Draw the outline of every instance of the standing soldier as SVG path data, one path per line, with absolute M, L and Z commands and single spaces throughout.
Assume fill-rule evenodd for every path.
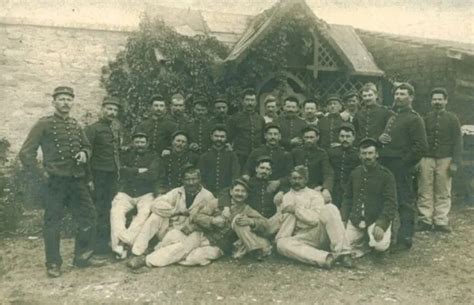
M 174 94 L 171 98 L 171 102 L 169 119 L 176 124 L 177 124 L 177 129 L 174 131 L 181 130 L 185 130 L 186 126 L 190 121 L 190 119 L 186 113 L 186 108 L 185 99 L 183 95 L 178 93 L 179 94 Z
M 210 126 L 214 126 L 218 124 L 227 124 L 228 116 L 228 101 L 223 96 L 219 96 L 214 100 L 213 111 L 213 116 L 210 121 Z
M 319 119 L 318 116 L 318 104 L 316 100 L 309 99 L 303 102 L 303 118 L 308 126 L 318 126 Z
M 262 144 L 265 121 L 256 111 L 257 100 L 255 90 L 251 89 L 246 89 L 243 94 L 243 101 L 242 105 L 243 109 L 231 117 L 228 123 L 229 141 L 233 146 L 233 148 L 239 158 L 239 162 L 242 168 L 244 166 L 248 156 L 252 150 L 258 147 Z
M 283 107 L 284 114 L 274 121 L 280 126 L 281 138 L 281 144 L 287 151 L 291 151 L 291 149 L 302 144 L 301 132 L 307 125 L 305 121 L 298 116 L 299 112 L 299 102 L 297 98 L 293 97 L 289 97 L 285 99 Z
M 382 133 L 383 133 L 389 119 L 394 113 L 385 107 L 378 104 L 377 100 L 378 94 L 377 87 L 372 83 L 367 83 L 361 88 L 362 104 L 361 110 L 356 115 L 354 119 L 354 125 L 358 139 L 366 138 L 368 137 L 378 139 Z
M 192 122 L 188 123 L 186 129 L 190 137 L 191 144 L 190 145 L 190 149 L 196 153 L 201 154 L 205 152 L 209 149 L 210 145 L 210 123 L 208 115 L 208 106 L 207 101 L 203 98 L 197 98 L 193 102 L 193 112 L 194 116 Z
M 172 136 L 171 148 L 168 153 L 161 156 L 159 163 L 159 167 L 158 188 L 156 192 L 157 195 L 166 193 L 172 189 L 180 186 L 181 184 L 183 170 L 187 165 L 197 166 L 198 156 L 193 152 L 188 149 L 188 142 L 189 137 L 187 133 L 183 131 L 177 131 Z
M 352 170 L 359 165 L 359 153 L 353 144 L 355 139 L 355 130 L 351 123 L 343 123 L 339 130 L 339 139 L 340 145 L 332 148 L 328 150 L 329 159 L 334 172 L 334 183 L 332 195 L 333 203 L 339 208 L 341 208 L 342 198 L 345 191 L 348 180 Z
M 359 103 L 359 96 L 357 92 L 352 90 L 348 91 L 343 97 L 344 112 L 341 112 L 341 116 L 345 122 L 353 123 L 354 118 L 358 111 Z
M 41 118 L 32 128 L 19 153 L 19 157 L 26 169 L 37 173 L 46 180 L 47 197 L 44 203 L 44 224 L 43 233 L 47 273 L 49 277 L 59 277 L 61 273 L 60 269 L 62 262 L 60 251 L 60 230 L 63 217 L 64 205 L 68 204 L 78 225 L 75 237 L 74 265 L 80 267 L 101 264 L 96 260 L 91 260 L 93 249 L 92 241 L 95 233 L 96 219 L 96 212 L 90 196 L 85 177 L 86 173 L 86 163 L 91 154 L 91 147 L 82 129 L 74 118 L 68 116 L 74 103 L 74 93 L 72 88 L 61 86 L 54 90 L 52 103 L 55 109 L 54 115 Z M 39 168 L 37 164 L 37 151 L 40 146 L 43 153 L 43 162 L 44 168 Z
M 265 114 L 263 117 L 265 121 L 266 124 L 271 123 L 275 120 L 278 119 L 278 115 L 277 111 L 278 111 L 277 99 L 272 95 L 267 95 L 264 101 Z
M 115 98 L 111 97 L 107 97 L 103 100 L 101 112 L 101 118 L 95 123 L 86 128 L 86 134 L 92 146 L 92 154 L 90 160 L 90 165 L 92 172 L 92 181 L 93 197 L 98 216 L 96 243 L 96 254 L 104 255 L 109 252 L 110 232 L 110 213 L 111 203 L 117 191 L 118 173 L 120 167 L 119 156 L 121 144 L 121 133 L 120 126 L 116 119 L 120 105 L 119 101 Z
M 427 139 L 423 119 L 412 109 L 412 102 L 414 98 L 414 89 L 409 83 L 401 83 L 394 88 L 394 92 L 395 108 L 396 114 L 390 118 L 384 132 L 379 138 L 379 142 L 383 144 L 383 148 L 381 152 L 382 158 L 382 164 L 392 171 L 395 177 L 397 188 L 398 211 L 400 215 L 400 228 L 398 234 L 397 246 L 399 250 L 409 250 L 412 245 L 412 239 L 414 234 L 415 216 L 416 209 L 415 204 L 415 196 L 413 188 L 413 175 L 415 166 L 420 160 L 427 150 Z
M 426 230 L 430 230 L 433 225 L 436 230 L 441 232 L 450 233 L 451 229 L 448 223 L 448 215 L 451 205 L 451 185 L 452 177 L 456 172 L 461 163 L 462 141 L 460 122 L 455 114 L 446 110 L 446 105 L 448 102 L 448 94 L 445 88 L 434 88 L 431 93 L 431 101 L 433 110 L 424 117 L 428 143 L 428 149 L 420 163 L 420 173 L 418 183 L 418 197 L 419 225 L 418 230 L 422 231 Z
M 227 136 L 227 131 L 224 125 L 217 125 L 211 129 L 211 135 L 212 147 L 206 152 L 200 156 L 198 163 L 198 167 L 201 171 L 202 183 L 204 187 L 213 193 L 216 197 L 223 188 L 230 187 L 232 181 L 239 177 L 240 168 L 236 154 L 226 148 Z
M 320 132 L 321 137 L 320 142 L 320 146 L 325 149 L 329 148 L 338 144 L 338 132 L 339 128 L 343 122 L 340 112 L 342 108 L 340 97 L 337 95 L 329 95 L 327 98 L 327 107 L 328 115 L 321 118 L 318 125 Z
M 143 121 L 143 122 L 136 127 L 135 131 L 147 134 L 149 138 L 149 149 L 160 155 L 164 149 L 170 145 L 171 141 L 171 135 L 178 129 L 177 125 L 169 120 L 167 114 L 167 104 L 164 98 L 160 95 L 156 95 L 151 98 L 150 108 L 151 116 Z

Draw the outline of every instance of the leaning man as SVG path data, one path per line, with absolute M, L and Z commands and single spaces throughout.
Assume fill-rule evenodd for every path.
M 47 273 L 49 277 L 59 277 L 61 273 L 60 268 L 62 264 L 62 259 L 60 253 L 60 230 L 65 204 L 69 205 L 77 225 L 73 265 L 80 267 L 103 264 L 103 261 L 92 259 L 93 249 L 92 241 L 95 233 L 96 219 L 96 212 L 90 196 L 85 177 L 86 171 L 86 164 L 91 152 L 91 147 L 82 129 L 74 118 L 69 116 L 71 108 L 74 104 L 74 91 L 71 87 L 61 86 L 54 90 L 52 103 L 55 109 L 55 114 L 41 118 L 32 128 L 20 151 L 19 156 L 25 168 L 38 174 L 45 180 L 47 190 L 44 205 L 45 210 L 43 231 L 45 247 Z M 40 146 L 43 153 L 43 169 L 37 166 L 37 151 Z

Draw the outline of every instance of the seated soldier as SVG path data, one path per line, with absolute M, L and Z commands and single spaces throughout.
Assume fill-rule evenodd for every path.
M 290 174 L 290 180 L 291 188 L 289 192 L 284 195 L 282 200 L 281 209 L 284 219 L 280 229 L 276 237 L 277 250 L 282 255 L 306 263 L 329 269 L 333 266 L 336 260 L 339 260 L 344 267 L 350 268 L 354 267 L 349 248 L 345 238 L 344 228 L 339 211 L 335 205 L 331 204 L 325 204 L 321 193 L 307 187 L 308 177 L 308 169 L 304 166 L 296 166 Z
M 202 187 L 201 182 L 200 172 L 196 167 L 189 165 L 183 169 L 182 178 L 183 186 L 175 188 L 163 195 L 156 198 L 151 205 L 151 213 L 135 239 L 132 249 L 132 254 L 136 256 L 127 264 L 132 268 L 138 267 L 144 264 L 145 260 L 144 254 L 148 247 L 149 241 L 156 235 L 161 242 L 167 233 L 173 229 L 181 230 L 182 228 L 187 227 L 189 216 L 196 207 L 208 203 L 216 198 L 209 191 Z
M 354 169 L 350 175 L 346 191 L 343 199 L 341 212 L 343 220 L 347 221 L 346 232 L 346 237 L 352 249 L 353 257 L 360 257 L 369 252 L 373 249 L 382 253 L 388 249 L 390 245 L 391 233 L 391 224 L 395 216 L 396 210 L 396 188 L 395 179 L 392 173 L 386 168 L 382 166 L 377 162 L 378 154 L 377 149 L 378 143 L 375 139 L 365 138 L 360 142 L 359 153 L 362 164 Z
M 148 217 L 150 213 L 150 207 L 154 198 L 153 192 L 157 174 L 157 165 L 156 154 L 152 151 L 148 150 L 148 139 L 146 134 L 142 133 L 136 133 L 132 135 L 132 149 L 128 151 L 121 157 L 120 178 L 120 190 L 114 198 L 112 202 L 112 207 L 110 212 L 111 226 L 111 246 L 113 251 L 118 259 L 124 259 L 128 255 L 124 245 L 132 245 L 137 234 Z M 126 217 L 127 213 L 136 208 L 137 213 L 130 224 L 126 229 Z

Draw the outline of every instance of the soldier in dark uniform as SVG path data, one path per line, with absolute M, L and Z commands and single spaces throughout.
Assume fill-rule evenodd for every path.
M 155 152 L 148 149 L 148 144 L 147 135 L 143 133 L 134 133 L 132 136 L 132 148 L 122 153 L 120 170 L 119 191 L 112 202 L 112 207 L 110 212 L 111 222 L 111 246 L 113 251 L 118 259 L 124 259 L 127 255 L 125 245 L 131 246 L 141 228 L 150 214 L 150 208 L 154 198 L 153 192 L 154 192 L 156 183 L 158 166 L 158 160 Z M 136 208 L 137 212 L 128 228 L 126 228 L 126 214 Z
M 228 116 L 228 101 L 223 96 L 219 96 L 214 100 L 213 105 L 213 116 L 210 121 L 210 125 L 213 126 L 220 124 L 227 124 Z
M 152 97 L 150 106 L 151 116 L 146 119 L 135 128 L 135 132 L 141 132 L 147 134 L 149 138 L 149 149 L 160 155 L 164 149 L 170 145 L 171 141 L 171 135 L 178 129 L 178 125 L 169 120 L 167 113 L 167 104 L 164 98 L 160 94 Z
M 360 139 L 368 137 L 378 139 L 383 132 L 389 119 L 393 114 L 393 112 L 387 108 L 381 105 L 377 101 L 378 94 L 377 87 L 372 83 L 366 83 L 361 90 L 362 101 L 361 110 L 357 112 L 353 122 L 356 132 L 356 136 Z
M 227 136 L 227 130 L 225 125 L 217 125 L 212 128 L 210 135 L 211 134 L 212 147 L 208 149 L 208 151 L 201 155 L 198 162 L 198 167 L 201 172 L 202 184 L 217 197 L 220 191 L 225 188 L 230 187 L 232 181 L 239 177 L 240 172 L 240 168 L 236 154 L 226 148 Z
M 45 247 L 47 274 L 51 277 L 57 277 L 61 275 L 60 269 L 62 262 L 60 251 L 60 231 L 63 215 L 64 205 L 68 204 L 78 225 L 77 231 L 75 236 L 74 265 L 81 267 L 100 264 L 97 260 L 91 259 L 93 251 L 92 241 L 95 233 L 96 219 L 96 212 L 87 187 L 86 174 L 86 163 L 91 154 L 91 146 L 82 129 L 74 118 L 70 118 L 69 114 L 74 102 L 74 93 L 72 88 L 63 86 L 55 89 L 53 95 L 53 105 L 56 111 L 53 115 L 41 118 L 31 130 L 20 151 L 19 156 L 25 168 L 38 173 L 46 180 L 47 196 L 44 205 L 45 210 L 43 231 Z M 37 164 L 37 151 L 40 146 L 43 153 L 43 162 L 44 168 L 40 169 Z
M 342 119 L 346 122 L 353 123 L 356 114 L 357 114 L 359 106 L 359 96 L 357 92 L 358 91 L 350 90 L 343 96 L 343 102 L 344 110 L 341 114 Z
M 122 137 L 120 126 L 116 119 L 120 105 L 118 99 L 111 97 L 107 97 L 103 100 L 101 112 L 101 118 L 95 123 L 86 128 L 86 134 L 92 146 L 92 154 L 90 160 L 90 167 L 92 171 L 93 193 L 93 197 L 97 212 L 97 219 L 96 254 L 107 255 L 109 251 L 110 233 L 110 213 L 111 203 L 117 192 L 118 174 L 120 163 L 119 157 Z
M 302 116 L 308 126 L 318 126 L 319 119 L 318 114 L 318 101 L 315 99 L 309 99 L 304 101 L 303 106 L 303 112 Z
M 338 144 L 338 132 L 339 128 L 343 122 L 340 112 L 342 107 L 340 97 L 337 95 L 329 95 L 327 98 L 327 107 L 328 115 L 323 117 L 319 120 L 318 127 L 320 131 L 320 146 L 325 149 L 326 149 Z
M 170 113 L 168 117 L 171 121 L 177 125 L 177 127 L 175 131 L 180 130 L 185 130 L 187 125 L 191 122 L 190 118 L 186 113 L 186 106 L 185 99 L 183 95 L 179 93 L 175 94 L 171 97 Z
M 362 164 L 354 169 L 350 175 L 347 186 L 342 205 L 341 212 L 342 219 L 346 224 L 346 237 L 351 247 L 353 256 L 360 257 L 373 249 L 379 253 L 383 253 L 389 248 L 391 239 L 391 226 L 396 214 L 396 191 L 395 178 L 391 172 L 377 162 L 378 154 L 377 148 L 379 144 L 376 139 L 365 138 L 360 143 L 359 151 Z
M 359 153 L 353 144 L 355 139 L 355 130 L 351 123 L 343 123 L 339 129 L 339 139 L 340 145 L 329 149 L 328 152 L 330 162 L 334 172 L 334 183 L 332 195 L 332 202 L 339 208 L 341 207 L 342 199 L 351 171 L 360 164 Z
M 415 195 L 413 187 L 413 180 L 414 168 L 427 150 L 427 137 L 423 120 L 419 114 L 413 110 L 411 105 L 414 98 L 414 89 L 409 83 L 401 83 L 394 88 L 394 95 L 395 105 L 394 109 L 396 114 L 390 118 L 384 132 L 378 139 L 383 145 L 381 152 L 381 163 L 393 172 L 395 177 L 397 188 L 398 211 L 400 215 L 400 228 L 398 234 L 398 246 L 399 250 L 407 250 L 411 248 L 414 231 L 416 206 L 415 208 Z
M 256 168 L 258 159 L 263 156 L 269 156 L 273 163 L 271 176 L 269 178 L 270 184 L 274 190 L 288 184 L 287 178 L 293 166 L 293 162 L 291 154 L 284 149 L 280 144 L 281 136 L 280 127 L 273 123 L 272 123 L 265 126 L 265 133 L 264 135 L 266 143 L 258 148 L 253 150 L 248 159 L 245 167 L 243 171 L 244 176 L 248 179 L 251 177 L 255 176 L 255 168 Z
M 303 165 L 307 167 L 309 171 L 308 187 L 321 191 L 327 203 L 331 201 L 331 196 L 334 180 L 334 173 L 329 161 L 328 153 L 317 145 L 319 138 L 319 131 L 316 127 L 308 126 L 302 132 L 304 143 L 302 147 L 295 148 L 292 152 L 294 166 Z
M 177 131 L 172 136 L 171 148 L 169 149 L 169 153 L 162 155 L 159 162 L 159 173 L 157 189 L 155 192 L 157 195 L 164 194 L 173 189 L 181 185 L 181 179 L 184 167 L 191 165 L 197 167 L 198 155 L 188 149 L 188 143 L 189 135 L 184 131 Z
M 196 98 L 193 102 L 193 110 L 194 116 L 192 121 L 187 124 L 186 130 L 190 137 L 190 142 L 191 142 L 189 146 L 191 150 L 199 154 L 207 152 L 211 144 L 210 135 L 211 125 L 208 116 L 208 106 L 207 101 L 203 98 Z
M 302 119 L 298 117 L 299 109 L 299 102 L 297 98 L 293 97 L 289 97 L 285 99 L 283 106 L 283 114 L 278 118 L 274 122 L 280 126 L 281 138 L 281 144 L 287 151 L 291 151 L 291 149 L 302 144 L 301 134 L 301 130 L 307 127 L 307 123 Z
M 242 168 L 244 166 L 247 159 L 252 150 L 258 147 L 262 144 L 264 127 L 265 123 L 263 117 L 256 112 L 257 99 L 255 90 L 251 89 L 246 89 L 243 94 L 242 110 L 231 117 L 228 122 L 229 141 L 233 146 L 233 148 L 239 158 L 239 162 Z

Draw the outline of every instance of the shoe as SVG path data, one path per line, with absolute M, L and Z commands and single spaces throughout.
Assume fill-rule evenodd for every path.
M 272 252 L 272 247 L 268 247 L 268 248 L 258 250 L 256 255 L 256 259 L 259 261 L 263 261 L 266 257 L 270 256 Z
M 52 264 L 47 267 L 47 273 L 48 277 L 53 278 L 57 278 L 61 276 L 61 273 L 60 266 L 56 264 Z
M 378 251 L 374 250 L 373 252 L 372 250 L 372 257 L 374 262 L 380 263 L 384 262 L 387 256 L 387 252 L 389 251 Z
M 80 259 L 74 259 L 73 264 L 74 266 L 79 268 L 94 267 L 99 267 L 103 266 L 107 264 L 107 259 L 103 257 L 102 257 L 93 256 L 86 260 Z
M 434 225 L 434 230 L 442 233 L 446 233 L 448 234 L 452 232 L 452 228 L 448 225 Z
M 321 266 L 323 269 L 330 270 L 334 265 L 336 261 L 336 260 L 333 254 L 329 253 L 326 258 L 325 264 Z
M 342 267 L 346 268 L 351 269 L 355 268 L 355 264 L 353 259 L 352 258 L 350 254 L 346 255 L 342 255 L 339 259 L 339 261 Z
M 391 252 L 393 253 L 409 251 L 412 247 L 412 240 L 410 239 L 401 239 L 403 240 L 399 240 L 395 245 L 391 246 Z
M 135 256 L 130 258 L 126 265 L 130 268 L 133 269 L 138 269 L 146 265 L 146 257 L 145 255 L 141 255 L 139 256 Z
M 418 232 L 431 231 L 432 229 L 432 225 L 421 221 L 417 223 L 416 230 Z

